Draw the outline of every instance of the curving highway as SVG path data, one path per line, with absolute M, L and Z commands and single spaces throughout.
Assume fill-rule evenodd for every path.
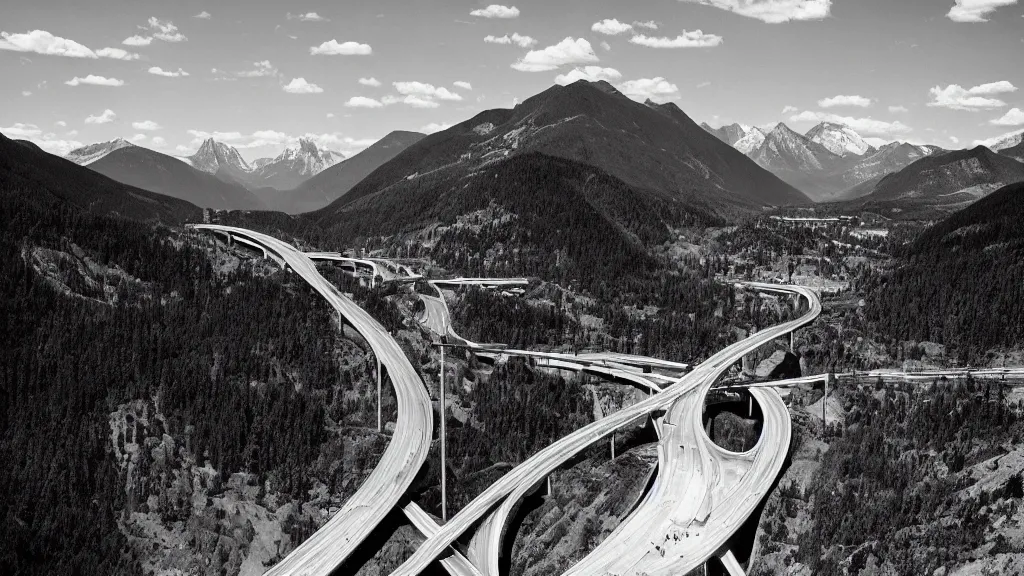
M 394 576 L 414 576 L 423 570 L 462 534 L 468 530 L 505 499 L 522 487 L 536 485 L 567 460 L 636 418 L 658 409 L 663 409 L 696 389 L 701 389 L 701 399 L 710 389 L 716 378 L 745 355 L 764 344 L 809 324 L 815 320 L 821 311 L 820 301 L 812 290 L 802 287 L 792 287 L 767 284 L 746 284 L 752 288 L 804 296 L 810 304 L 808 311 L 801 317 L 764 330 L 728 347 L 717 353 L 663 392 L 573 432 L 535 454 L 490 486 L 429 538 L 394 572 Z
M 265 574 L 273 576 L 282 575 L 327 576 L 340 565 L 371 532 L 398 502 L 411 484 L 428 455 L 433 427 L 432 407 L 425 386 L 399 346 L 384 327 L 322 277 L 311 260 L 292 246 L 267 235 L 240 228 L 217 225 L 193 225 L 194 229 L 216 231 L 258 246 L 279 258 L 307 282 L 363 336 L 387 370 L 396 391 L 398 415 L 392 439 L 376 467 L 356 492 L 328 522 Z

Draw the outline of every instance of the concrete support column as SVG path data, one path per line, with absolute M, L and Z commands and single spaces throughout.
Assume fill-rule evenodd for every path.
M 382 432 L 382 397 L 381 393 L 382 385 L 382 365 L 380 359 L 376 357 L 377 395 L 377 418 L 378 432 Z
M 614 460 L 615 458 L 615 433 L 613 432 L 611 436 L 610 445 L 611 455 L 611 459 Z
M 445 523 L 447 519 L 446 478 L 446 405 L 444 366 L 444 342 L 442 341 L 440 356 L 441 360 L 440 369 L 440 444 L 441 476 L 441 497 L 442 519 Z
M 827 425 L 826 414 L 826 407 L 828 398 L 828 394 L 829 386 L 831 382 L 834 377 L 834 374 L 830 372 L 826 377 L 824 387 L 824 393 L 822 405 L 822 412 L 823 434 L 824 436 L 824 430 Z
M 730 576 L 745 576 L 745 572 L 731 551 L 732 550 L 727 550 L 719 557 Z

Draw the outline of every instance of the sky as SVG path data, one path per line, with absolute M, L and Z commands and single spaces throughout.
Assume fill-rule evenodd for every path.
M 692 118 L 715 126 L 735 122 L 767 127 L 781 121 L 802 133 L 823 119 L 845 123 L 875 143 L 896 139 L 951 148 L 967 147 L 1024 129 L 1024 3 L 1010 0 L 524 0 L 503 4 L 465 0 L 413 0 L 258 2 L 251 0 L 95 0 L 84 2 L 37 0 L 6 3 L 0 12 L 0 133 L 30 140 L 59 155 L 77 146 L 121 137 L 168 154 L 188 155 L 208 136 L 237 147 L 247 160 L 274 155 L 304 135 L 325 147 L 351 155 L 393 130 L 437 131 L 489 109 L 509 107 L 553 85 L 581 78 L 605 79 L 636 100 L 673 101 Z

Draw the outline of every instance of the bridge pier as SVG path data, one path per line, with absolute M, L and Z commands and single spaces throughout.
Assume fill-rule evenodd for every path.
M 441 471 L 441 504 L 442 520 L 447 522 L 446 473 L 446 404 L 444 368 L 444 342 L 442 338 L 440 349 L 440 381 L 439 385 L 440 391 L 440 449 Z
M 614 460 L 615 458 L 615 433 L 613 432 L 611 436 L 610 445 L 611 455 L 611 459 Z
M 745 576 L 745 572 L 735 557 L 731 550 L 727 550 L 719 557 L 730 576 Z
M 381 396 L 382 374 L 382 365 L 379 357 L 376 357 L 377 402 L 377 420 L 378 432 L 382 432 L 382 401 Z

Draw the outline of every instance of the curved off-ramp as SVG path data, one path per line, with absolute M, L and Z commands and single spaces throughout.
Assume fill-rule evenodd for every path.
M 194 225 L 194 229 L 214 231 L 256 244 L 282 260 L 288 267 L 303 278 L 365 338 L 376 356 L 387 369 L 396 392 L 398 415 L 392 439 L 377 465 L 361 486 L 329 521 L 266 573 L 272 576 L 285 575 L 326 576 L 343 563 L 398 502 L 411 484 L 428 455 L 433 427 L 432 407 L 425 386 L 400 347 L 384 327 L 319 274 L 315 265 L 307 256 L 292 246 L 267 235 L 240 228 L 217 225 Z

